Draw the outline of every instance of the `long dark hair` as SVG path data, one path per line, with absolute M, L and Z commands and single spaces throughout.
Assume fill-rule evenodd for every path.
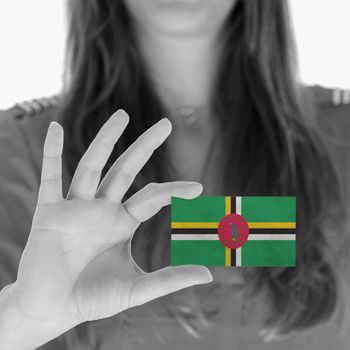
M 313 109 L 305 106 L 310 102 L 303 98 L 303 86 L 296 81 L 296 69 L 287 2 L 283 0 L 238 0 L 227 20 L 220 37 L 222 48 L 219 69 L 213 92 L 212 105 L 222 126 L 224 165 L 224 178 L 219 178 L 224 194 L 237 193 L 243 195 L 297 195 L 297 268 L 251 268 L 241 269 L 246 281 L 247 294 L 262 289 L 269 294 L 272 306 L 266 322 L 268 327 L 283 335 L 309 329 L 330 319 L 341 301 L 339 262 L 337 247 L 329 245 L 330 232 L 340 220 L 342 207 L 338 177 L 327 150 L 318 133 Z M 70 23 L 68 41 L 68 85 L 58 112 L 66 131 L 65 154 L 71 173 L 94 136 L 109 116 L 120 107 L 130 113 L 130 123 L 110 159 L 110 164 L 140 134 L 164 115 L 164 110 L 153 89 L 137 46 L 130 17 L 121 0 L 77 0 L 69 3 Z M 164 241 L 164 232 L 149 229 L 144 225 L 147 233 L 134 241 L 136 245 L 144 246 L 150 243 L 146 268 L 159 268 L 168 262 L 161 259 L 166 255 L 169 241 Z M 130 191 L 136 191 L 149 181 L 166 182 L 172 177 L 164 166 L 166 159 L 166 146 L 156 151 Z

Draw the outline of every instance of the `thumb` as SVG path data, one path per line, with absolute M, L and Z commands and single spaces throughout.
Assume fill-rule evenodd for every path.
M 134 283 L 134 287 L 130 302 L 130 307 L 142 304 L 165 295 L 194 285 L 212 282 L 213 278 L 208 268 L 197 265 L 183 265 L 174 267 L 170 266 L 164 268 L 153 272 L 138 276 Z

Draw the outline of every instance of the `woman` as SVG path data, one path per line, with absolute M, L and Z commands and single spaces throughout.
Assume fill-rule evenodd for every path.
M 5 199 L 1 213 L 4 274 L 2 278 L 0 334 L 6 349 L 34 348 L 53 340 L 45 349 L 180 348 L 236 348 L 345 349 L 347 339 L 333 332 L 347 293 L 343 268 L 347 260 L 345 221 L 347 215 L 343 184 L 318 126 L 320 121 L 307 91 L 296 80 L 286 1 L 277 0 L 220 0 L 201 1 L 82 0 L 70 2 L 69 65 L 67 90 L 56 107 L 31 122 L 4 122 L 2 134 L 2 195 Z M 249 195 L 296 195 L 298 199 L 297 268 L 224 269 L 195 266 L 163 268 L 169 264 L 169 203 L 171 195 L 192 199 L 201 193 L 208 195 L 240 194 Z M 209 282 L 213 283 L 165 295 L 183 288 Z M 266 340 L 280 340 L 274 344 L 264 345 L 258 334 Z M 63 197 L 61 179 L 61 156 L 63 151 Z M 51 120 L 60 122 L 50 124 L 44 145 L 44 135 Z M 26 243 L 17 274 L 18 260 Z M 44 157 L 40 173 L 43 143 Z M 300 335 L 312 331 L 306 339 Z M 63 128 L 66 136 L 63 150 Z

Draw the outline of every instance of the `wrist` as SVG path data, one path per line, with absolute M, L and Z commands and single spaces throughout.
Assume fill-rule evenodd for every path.
M 68 330 L 63 328 L 56 322 L 51 322 L 35 318 L 25 314 L 25 307 L 20 299 L 16 290 L 16 284 L 14 283 L 7 286 L 0 291 L 0 329 L 1 349 L 6 350 L 32 350 L 48 342 Z
M 26 350 L 35 349 L 35 347 L 30 348 L 23 339 L 28 331 L 25 329 L 29 326 L 26 324 L 24 328 L 24 321 L 19 312 L 16 301 L 12 291 L 13 291 L 14 284 L 10 284 L 3 288 L 0 292 L 0 339 L 2 339 L 2 344 L 3 348 L 7 350 L 15 348 L 21 350 Z

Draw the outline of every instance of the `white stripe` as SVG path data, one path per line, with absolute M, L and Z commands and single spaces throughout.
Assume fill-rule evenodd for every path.
M 236 251 L 236 266 L 241 266 L 241 248 L 237 248 Z
M 296 235 L 294 234 L 251 234 L 248 236 L 248 240 L 294 240 L 296 239 Z
M 217 234 L 172 234 L 171 237 L 172 240 L 219 240 L 219 238 Z
M 236 198 L 236 214 L 237 214 L 241 215 L 242 213 L 241 198 L 242 197 L 238 196 Z
M 296 235 L 294 234 L 251 234 L 248 236 L 248 240 L 294 240 L 296 239 Z M 172 234 L 171 237 L 172 240 L 219 240 L 219 238 L 217 234 Z

